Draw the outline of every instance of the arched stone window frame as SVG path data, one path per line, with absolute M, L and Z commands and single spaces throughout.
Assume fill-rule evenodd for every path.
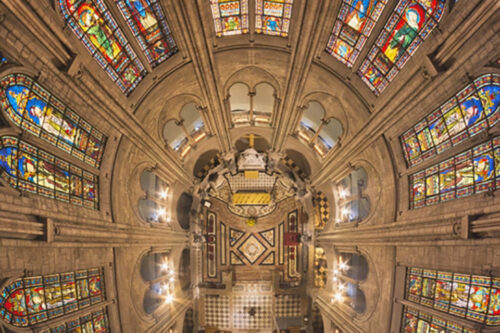
M 208 137 L 211 136 L 209 125 L 205 116 L 205 109 L 196 97 L 189 95 L 181 95 L 175 97 L 167 102 L 165 106 L 174 105 L 172 102 L 179 99 L 182 100 L 182 107 L 169 116 L 165 117 L 160 116 L 158 131 L 159 131 L 159 136 L 165 143 L 166 148 L 179 156 L 181 160 L 184 160 L 191 150 L 196 149 L 199 142 Z M 194 131 L 189 132 L 184 123 L 185 121 L 182 115 L 183 111 L 191 104 L 195 106 L 203 123 L 203 126 L 194 129 Z M 164 134 L 165 129 L 168 124 L 174 124 L 183 135 L 178 136 L 182 138 L 180 142 L 176 147 L 172 147 L 171 142 L 169 143 Z M 165 110 L 164 112 L 169 112 Z
M 362 311 L 358 311 L 351 305 L 345 303 L 345 299 L 340 302 L 341 308 L 354 318 L 355 323 L 365 322 L 370 319 L 371 315 L 375 311 L 380 300 L 380 283 L 376 269 L 368 252 L 357 247 L 343 246 L 334 246 L 332 250 L 327 249 L 328 258 L 333 255 L 332 264 L 332 270 L 333 276 L 331 279 L 331 287 L 334 292 L 333 298 L 337 287 L 335 284 L 335 276 L 340 283 L 350 284 L 362 293 L 366 305 Z M 339 258 L 340 259 L 342 254 L 355 255 L 362 257 L 366 263 L 368 271 L 367 275 L 362 279 L 351 278 L 345 275 L 340 264 Z M 342 291 L 344 298 L 346 292 Z
M 337 225 L 350 224 L 356 225 L 367 220 L 372 213 L 372 206 L 370 196 L 364 193 L 369 185 L 369 177 L 365 168 L 361 166 L 359 167 L 353 167 L 348 174 L 335 184 L 334 188 L 336 209 L 336 216 L 335 221 Z M 343 182 L 348 180 L 354 172 L 360 171 L 361 169 L 366 175 L 366 183 L 362 185 L 358 183 L 358 190 L 356 194 L 352 194 L 349 190 L 344 188 Z M 350 218 L 349 207 L 355 203 L 359 204 L 361 200 L 366 200 L 369 204 L 369 211 L 366 217 L 360 218 L 359 216 Z
M 147 225 L 160 223 L 160 225 L 169 226 L 172 219 L 172 215 L 170 207 L 172 199 L 172 192 L 170 184 L 164 180 L 155 173 L 156 165 L 150 162 L 145 162 L 138 165 L 134 170 L 134 175 L 129 182 L 130 193 L 138 193 L 135 195 L 131 195 L 130 198 L 137 198 L 135 200 L 131 199 L 131 203 L 133 206 L 138 220 Z M 162 209 L 162 214 L 158 215 L 157 219 L 154 218 L 148 219 L 144 217 L 141 206 L 141 202 L 150 202 L 151 205 L 155 205 L 157 209 Z M 142 178 L 145 173 L 150 173 L 156 178 L 155 182 L 159 187 L 158 191 L 150 189 L 145 189 L 141 183 Z
M 166 296 L 165 291 L 174 298 L 177 293 L 177 268 L 174 264 L 177 258 L 177 251 L 169 247 L 155 247 L 144 250 L 140 253 L 135 264 L 134 275 L 131 282 L 132 286 L 130 290 L 132 299 L 135 299 L 134 303 L 134 307 L 138 315 L 153 324 L 158 316 L 168 313 L 170 305 L 165 303 Z M 158 265 L 153 269 L 157 269 L 156 275 L 149 279 L 142 274 L 143 265 L 151 265 L 149 264 Z M 151 302 L 158 299 L 158 304 L 152 304 L 153 311 L 148 312 L 145 307 L 147 302 Z M 144 260 L 153 258 L 151 262 L 144 262 Z
M 275 127 L 276 121 L 278 121 L 278 116 L 277 112 L 281 103 L 281 91 L 279 83 L 274 76 L 262 68 L 255 66 L 248 66 L 232 74 L 225 84 L 224 89 L 224 101 L 226 110 L 225 114 L 228 122 L 232 128 L 250 126 Z M 231 102 L 231 88 L 236 84 L 241 84 L 246 86 L 249 99 L 249 110 L 245 110 L 244 115 L 247 117 L 248 121 L 242 121 L 239 126 L 234 120 Z M 270 116 L 262 114 L 260 118 L 259 116 L 258 109 L 255 114 L 253 106 L 254 105 L 257 87 L 262 84 L 266 84 L 273 88 L 274 104 Z
M 328 94 L 315 92 L 307 95 L 300 107 L 296 121 L 296 126 L 293 134 L 303 143 L 310 147 L 320 159 L 324 159 L 328 155 L 340 147 L 342 140 L 347 136 L 347 124 L 348 122 L 342 106 L 335 97 L 331 96 Z M 318 104 L 322 110 L 322 114 L 321 118 L 316 120 L 319 122 L 318 128 L 310 128 L 303 123 L 304 115 L 311 106 L 311 103 Z M 322 130 L 332 122 L 336 122 L 340 128 L 340 135 L 333 139 L 337 141 L 332 144 L 332 147 L 329 147 L 324 138 L 320 137 Z M 341 109 L 339 110 L 328 110 L 324 107 L 333 98 L 338 104 L 335 106 Z

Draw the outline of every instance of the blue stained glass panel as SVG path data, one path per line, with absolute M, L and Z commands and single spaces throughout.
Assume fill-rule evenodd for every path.
M 57 147 L 92 166 L 99 168 L 103 154 L 106 137 L 67 107 L 54 96 L 46 91 L 29 77 L 22 74 L 11 74 L 0 79 L 0 107 L 7 117 L 11 119 L 14 124 L 47 141 Z

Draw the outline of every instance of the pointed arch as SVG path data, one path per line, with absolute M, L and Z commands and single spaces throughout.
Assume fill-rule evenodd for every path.
M 150 64 L 154 67 L 160 64 L 178 51 L 178 49 L 166 20 L 160 1 L 156 0 L 115 0 L 118 7 L 146 56 Z
M 99 205 L 98 188 L 99 181 L 97 176 L 54 156 L 43 150 L 31 145 L 24 141 L 12 136 L 2 136 L 0 139 L 0 170 L 3 170 L 1 177 L 11 186 L 22 191 L 38 194 L 43 196 L 78 205 L 97 210 Z
M 103 0 L 82 0 L 77 2 L 70 0 L 59 0 L 59 5 L 64 18 L 80 41 L 84 44 L 87 49 L 94 58 L 126 95 L 130 93 L 146 75 L 146 71 L 143 65 L 134 52 Z
M 5 115 L 17 126 L 46 141 L 64 151 L 94 167 L 99 168 L 103 154 L 106 137 L 94 127 L 47 90 L 41 86 L 30 77 L 23 74 L 18 73 L 5 76 L 0 80 L 0 107 Z
M 423 42 L 435 28 L 442 17 L 445 9 L 446 0 L 400 0 L 393 13 L 387 22 L 373 46 L 359 69 L 358 75 L 378 97 L 399 72 Z

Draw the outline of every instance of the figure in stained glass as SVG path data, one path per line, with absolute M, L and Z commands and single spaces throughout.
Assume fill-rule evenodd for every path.
M 386 4 L 387 0 L 344 0 L 341 7 L 326 49 L 330 53 L 349 67 L 352 67 L 371 32 L 374 26 Z M 376 71 L 371 71 L 370 76 L 371 80 L 375 82 L 378 78 Z
M 437 302 L 448 303 L 450 300 L 451 282 L 444 280 L 437 280 L 436 283 L 436 290 L 435 301 Z
M 89 51 L 108 74 L 118 85 L 125 94 L 129 94 L 142 79 L 146 72 L 143 65 L 138 59 L 126 41 L 125 37 L 119 29 L 114 19 L 109 12 L 103 0 L 83 0 L 78 2 L 73 0 L 59 0 L 60 6 L 65 18 L 77 36 L 85 45 Z
M 479 182 L 491 179 L 493 176 L 495 169 L 493 157 L 489 153 L 481 156 L 474 158 L 475 182 Z
M 489 116 L 497 110 L 500 104 L 500 87 L 498 86 L 489 85 L 482 88 L 478 90 L 478 95 L 482 103 L 484 109 L 486 110 L 485 115 Z
M 434 111 L 401 136 L 402 143 L 406 150 L 405 156 L 409 166 L 417 164 L 431 157 L 441 153 L 450 147 L 458 144 L 482 131 L 492 127 L 500 120 L 500 77 L 496 74 L 487 74 L 479 77 L 442 105 L 439 109 Z M 417 147 L 414 143 L 410 146 L 415 139 L 415 135 L 420 147 L 422 155 L 416 158 L 409 154 L 409 147 Z M 429 149 L 433 149 L 428 153 L 424 152 Z
M 28 313 L 27 312 L 24 294 L 24 290 L 20 289 L 18 289 L 9 295 L 9 297 L 6 301 L 4 305 L 4 308 L 9 312 L 17 316 L 24 316 Z
M 421 284 L 422 282 L 422 278 L 418 276 L 415 276 L 411 275 L 409 281 L 409 288 L 408 288 L 410 293 L 416 295 L 420 295 L 422 286 Z
M 397 24 L 391 36 L 382 48 L 382 51 L 390 62 L 394 63 L 398 61 L 417 36 L 425 21 L 425 10 L 421 5 L 415 4 L 407 8 L 404 15 Z M 435 9 L 435 0 L 433 6 Z M 388 72 L 388 68 L 386 72 Z
M 10 176 L 15 177 L 18 175 L 16 173 L 17 169 L 16 165 L 17 155 L 17 149 L 15 148 L 10 147 L 6 147 L 2 149 L 0 149 L 0 167 L 7 172 Z
M 469 309 L 481 313 L 485 313 L 487 312 L 490 295 L 490 291 L 489 288 L 478 286 L 472 286 L 470 290 L 470 297 L 468 305 Z
M 393 15 L 389 18 L 383 31 L 363 62 L 358 72 L 360 76 L 374 92 L 378 96 L 394 78 L 423 41 L 435 27 L 441 18 L 444 11 L 445 0 L 400 0 L 394 11 Z
M 134 9 L 138 14 L 136 18 L 137 23 L 138 23 L 140 28 L 143 33 L 147 33 L 148 30 L 155 27 L 159 23 L 156 19 L 154 14 L 151 9 L 151 4 L 149 0 L 126 0 L 127 6 Z
M 352 6 L 346 17 L 345 21 L 350 27 L 359 32 L 363 29 L 367 19 L 371 14 L 378 0 L 356 0 L 350 5 Z
M 488 313 L 491 315 L 500 315 L 500 289 L 494 288 L 492 288 L 491 293 L 489 308 Z
M 16 125 L 43 139 L 92 166 L 99 167 L 104 149 L 104 143 L 106 139 L 102 134 L 72 111 L 56 98 L 46 91 L 30 78 L 22 74 L 10 74 L 1 79 L 0 99 L 2 110 Z
M 458 107 L 455 107 L 443 115 L 448 131 L 449 135 L 452 136 L 452 137 L 461 132 L 466 128 L 466 123 L 465 123 L 460 110 Z
M 483 110 L 482 105 L 480 101 L 477 97 L 473 96 L 472 96 L 467 99 L 460 104 L 465 112 L 465 120 L 467 124 L 467 126 L 471 127 L 473 125 L 483 118 Z
M 282 36 L 284 37 L 288 35 L 289 26 L 292 8 L 292 4 L 293 0 L 256 0 L 256 32 L 265 34 Z
M 28 100 L 29 89 L 26 87 L 18 85 L 14 85 L 6 89 L 9 102 L 15 111 L 18 115 L 23 116 L 24 111 Z
M 36 169 L 37 160 L 32 156 L 27 153 L 23 152 L 22 151 L 19 155 L 18 160 L 18 167 L 19 175 L 18 175 L 20 179 L 27 180 L 31 182 L 36 183 L 36 173 L 37 167 Z
M 26 303 L 28 310 L 29 313 L 37 313 L 42 311 L 45 310 L 44 294 L 44 290 L 42 286 L 38 286 L 36 287 L 28 288 L 26 291 Z
M 450 301 L 451 301 L 451 304 L 462 308 L 466 308 L 467 307 L 469 292 L 469 285 L 467 284 L 458 283 L 454 282 L 453 285 Z

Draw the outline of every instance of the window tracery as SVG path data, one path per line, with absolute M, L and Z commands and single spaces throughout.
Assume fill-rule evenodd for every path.
M 364 191 L 367 186 L 368 177 L 364 168 L 358 168 L 350 173 L 348 176 L 343 179 L 336 185 L 337 199 L 337 223 L 359 222 L 365 219 L 369 215 L 370 209 L 370 200 L 365 196 Z
M 362 314 L 366 309 L 366 299 L 364 293 L 359 286 L 359 282 L 365 280 L 368 274 L 368 263 L 364 256 L 354 253 L 340 253 L 338 259 L 334 264 L 333 275 L 333 287 L 334 297 L 331 301 L 344 303 L 350 306 L 355 311 Z
M 98 177 L 48 153 L 12 136 L 2 136 L 0 139 L 0 167 L 3 171 L 0 176 L 11 186 L 22 191 L 39 194 L 43 196 L 78 205 L 82 205 L 87 208 L 98 209 Z
M 158 0 L 115 0 L 117 5 L 146 56 L 150 64 L 155 67 L 177 52 L 177 46 L 174 40 L 161 6 Z
M 382 12 L 388 0 L 343 0 L 340 10 L 327 46 L 325 50 L 350 68 L 352 67 L 370 35 Z
M 484 143 L 483 143 L 454 156 L 440 163 L 437 163 L 419 172 L 410 175 L 410 208 L 412 209 L 435 204 L 472 195 L 475 193 L 479 193 L 496 189 L 500 183 L 500 137 L 496 137 Z
M 248 13 L 248 0 L 210 0 L 210 2 L 215 28 L 215 32 L 218 37 L 232 35 L 244 34 L 248 33 L 249 24 Z
M 338 142 L 343 132 L 342 126 L 340 122 L 334 118 L 325 119 L 325 111 L 321 104 L 315 101 L 311 101 L 304 112 L 297 129 L 297 135 L 300 140 L 312 146 L 315 151 L 323 158 Z
M 270 35 L 276 35 L 284 37 L 288 36 L 293 0 L 256 0 L 256 15 L 255 32 Z
M 170 215 L 167 211 L 167 201 L 169 193 L 169 186 L 151 171 L 145 170 L 141 175 L 140 179 L 141 187 L 145 194 L 145 198 L 140 200 L 139 201 L 139 211 L 142 218 L 148 222 L 170 222 Z
M 458 144 L 494 126 L 500 120 L 500 75 L 494 74 L 487 74 L 479 77 L 449 100 L 410 129 L 401 136 L 405 158 L 409 167 L 433 157 Z
M 163 131 L 163 135 L 169 146 L 183 158 L 193 149 L 195 148 L 196 144 L 206 137 L 207 135 L 204 121 L 197 107 L 194 103 L 188 103 L 182 109 L 180 115 L 181 120 L 179 121 L 172 119 L 165 124 Z
M 65 273 L 21 278 L 15 280 L 2 287 L 0 294 L 0 317 L 9 324 L 19 327 L 27 327 L 71 313 L 105 301 L 104 274 L 102 268 L 93 268 L 91 269 Z
M 411 267 L 407 269 L 406 295 L 406 299 L 414 303 L 423 305 L 427 307 L 475 322 L 482 323 L 492 326 L 500 326 L 500 309 L 498 305 L 500 302 L 500 279 L 488 276 L 475 275 Z M 405 326 L 410 324 L 407 322 L 416 321 L 416 315 L 410 311 L 406 319 Z
M 78 38 L 85 46 L 90 53 L 99 64 L 127 96 L 146 75 L 146 70 L 132 49 L 103 0 L 59 0 L 59 4 L 64 18 Z
M 235 83 L 229 90 L 232 121 L 235 127 L 253 125 L 258 126 L 266 126 L 270 125 L 275 102 L 274 88 L 270 84 L 262 83 L 256 85 L 253 93 L 249 90 L 248 86 L 242 83 Z
M 145 256 L 141 260 L 141 277 L 150 284 L 149 288 L 145 291 L 143 301 L 143 306 L 146 313 L 151 314 L 157 310 L 162 304 L 170 304 L 174 301 L 175 291 L 175 271 L 172 267 L 169 257 L 169 253 L 164 252 L 162 253 L 151 253 Z
M 459 324 L 449 321 L 438 316 L 434 315 L 405 306 L 404 308 L 403 321 L 403 325 L 402 332 L 406 333 L 410 333 L 417 332 L 417 328 L 421 328 L 425 332 L 430 330 L 436 332 L 442 332 L 467 333 L 479 333 L 474 329 L 465 327 Z
M 106 333 L 110 332 L 109 323 L 108 317 L 106 309 L 101 309 L 79 317 L 76 319 L 65 322 L 53 327 L 40 330 L 38 333 L 70 333 L 77 332 L 100 333 Z
M 421 44 L 435 28 L 443 15 L 446 1 L 444 0 L 401 0 L 398 4 L 361 66 L 358 74 L 368 86 L 377 96 L 383 91 L 399 72 L 415 52 Z
M 69 108 L 62 102 L 28 76 L 21 74 L 10 74 L 0 79 L 0 108 L 15 125 L 48 142 L 64 151 L 94 167 L 99 168 L 103 154 L 106 137 L 94 127 Z

